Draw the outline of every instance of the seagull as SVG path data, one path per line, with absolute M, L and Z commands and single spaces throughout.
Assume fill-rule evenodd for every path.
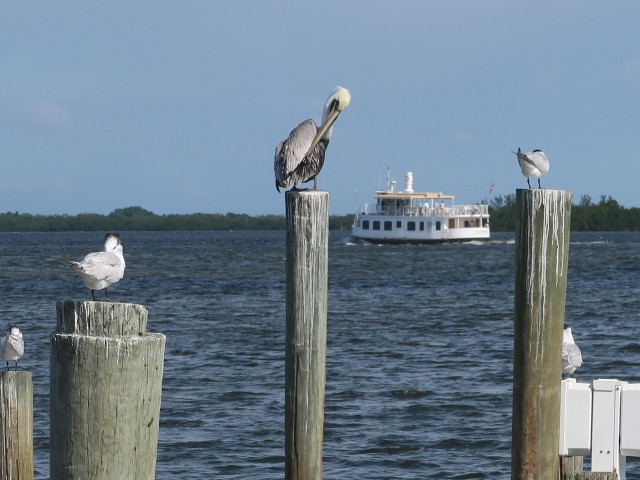
M 108 287 L 122 279 L 124 275 L 125 263 L 120 237 L 118 233 L 108 233 L 105 238 L 104 251 L 91 253 L 87 254 L 82 261 L 75 261 L 64 258 L 58 258 L 61 260 L 72 265 L 72 270 L 81 277 L 86 287 L 90 289 L 94 302 L 95 300 L 95 291 L 104 289 L 107 301 L 111 301 L 108 296 Z
M 565 323 L 563 333 L 562 355 L 563 371 L 563 375 L 573 375 L 576 369 L 582 365 L 582 356 L 579 348 L 574 341 L 571 328 Z
M 9 361 L 15 361 L 15 366 L 17 371 L 18 359 L 22 358 L 24 351 L 24 344 L 21 331 L 17 326 L 13 325 L 9 327 L 9 332 L 3 339 L 4 346 L 3 347 L 3 358 L 7 365 L 7 370 L 9 370 Z
M 348 89 L 341 87 L 337 87 L 328 98 L 324 107 L 321 126 L 318 128 L 314 121 L 309 119 L 299 124 L 290 134 L 288 138 L 277 144 L 275 150 L 274 165 L 276 190 L 280 191 L 280 187 L 285 188 L 290 188 L 313 179 L 314 183 L 313 190 L 317 189 L 317 176 L 322 168 L 324 162 L 325 152 L 332 134 L 332 127 L 338 116 L 349 104 L 352 97 Z
M 534 178 L 538 178 L 538 182 L 539 188 L 541 188 L 540 181 L 540 177 L 549 171 L 549 162 L 544 152 L 538 149 L 531 151 L 533 152 L 522 153 L 519 147 L 517 152 L 512 152 L 516 154 L 523 174 L 527 179 L 528 186 L 531 188 L 529 180 L 530 177 Z

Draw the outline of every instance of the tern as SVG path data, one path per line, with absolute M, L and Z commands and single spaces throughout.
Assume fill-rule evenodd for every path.
M 107 301 L 111 301 L 108 296 L 108 287 L 122 279 L 124 275 L 125 263 L 121 241 L 118 233 L 108 233 L 105 238 L 104 251 L 100 252 L 88 253 L 81 262 L 75 261 L 64 258 L 59 259 L 72 265 L 72 270 L 81 277 L 86 287 L 91 290 L 92 297 L 95 302 L 95 291 L 104 290 Z
M 577 368 L 579 368 L 582 364 L 582 356 L 579 347 L 575 344 L 571 328 L 565 324 L 563 331 L 562 357 L 563 369 L 563 375 L 573 375 Z
M 294 188 L 299 184 L 314 180 L 314 190 L 317 189 L 317 176 L 323 167 L 325 152 L 331 137 L 333 125 L 340 113 L 347 108 L 351 100 L 351 94 L 346 88 L 337 87 L 328 98 L 324 107 L 321 126 L 318 128 L 315 122 L 309 118 L 297 126 L 290 134 L 288 138 L 277 144 L 274 159 L 275 185 L 278 191 L 282 188 Z
M 17 371 L 18 360 L 24 355 L 24 344 L 22 334 L 20 330 L 17 326 L 13 325 L 9 327 L 9 333 L 3 338 L 3 358 L 7 365 L 7 370 L 9 370 L 9 361 L 15 361 L 15 366 Z
M 528 186 L 531 188 L 529 178 L 537 178 L 539 187 L 541 189 L 540 181 L 540 177 L 549 171 L 549 162 L 544 152 L 538 149 L 531 151 L 533 152 L 522 153 L 519 147 L 517 152 L 515 152 L 523 174 L 527 179 Z

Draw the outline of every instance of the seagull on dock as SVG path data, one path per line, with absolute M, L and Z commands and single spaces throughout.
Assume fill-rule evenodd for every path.
M 332 127 L 338 116 L 343 110 L 347 108 L 351 100 L 351 94 L 346 88 L 337 87 L 328 98 L 324 107 L 321 126 L 318 128 L 315 122 L 311 119 L 306 120 L 300 124 L 290 133 L 289 137 L 276 145 L 274 160 L 275 182 L 278 193 L 281 188 L 295 188 L 298 184 L 313 180 L 314 184 L 313 190 L 317 190 L 317 177 L 323 166 L 326 150 L 332 134 Z
M 577 368 L 579 368 L 582 364 L 582 356 L 579 347 L 575 344 L 571 329 L 572 328 L 565 324 L 563 331 L 562 357 L 563 369 L 563 377 L 566 375 L 573 375 Z
M 9 331 L 3 340 L 3 358 L 7 365 L 7 370 L 9 370 L 9 362 L 14 360 L 16 371 L 17 369 L 18 360 L 24 355 L 24 344 L 22 334 L 20 330 L 17 326 L 13 325 L 9 327 Z
M 92 297 L 95 302 L 95 291 L 104 290 L 107 301 L 111 301 L 108 296 L 108 287 L 122 279 L 124 275 L 125 263 L 121 241 L 118 233 L 108 233 L 105 238 L 104 251 L 91 253 L 87 254 L 84 259 L 78 262 L 64 258 L 58 258 L 61 260 L 72 265 L 72 270 L 81 277 L 86 287 L 91 290 Z
M 517 152 L 515 152 L 523 174 L 527 179 L 528 186 L 531 188 L 529 178 L 537 178 L 539 187 L 541 189 L 540 181 L 540 177 L 549 171 L 549 162 L 544 152 L 538 149 L 529 152 L 523 153 L 519 147 Z

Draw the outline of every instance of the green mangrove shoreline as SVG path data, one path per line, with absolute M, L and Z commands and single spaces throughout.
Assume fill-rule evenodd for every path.
M 254 216 L 233 213 L 219 214 L 207 214 L 203 213 L 158 215 L 138 206 L 117 209 L 107 215 L 90 213 L 84 213 L 76 215 L 35 215 L 27 213 L 12 212 L 0 213 L 0 232 L 45 232 L 68 231 L 205 231 L 252 230 L 286 230 L 285 215 L 270 215 Z M 571 215 L 571 231 L 640 231 L 640 208 L 625 208 L 609 196 L 602 196 L 596 204 L 589 196 L 583 195 L 577 204 L 573 205 Z M 491 231 L 496 232 L 515 232 L 515 194 L 494 197 L 489 204 Z M 353 222 L 354 215 L 330 215 L 328 227 L 332 230 L 349 230 Z

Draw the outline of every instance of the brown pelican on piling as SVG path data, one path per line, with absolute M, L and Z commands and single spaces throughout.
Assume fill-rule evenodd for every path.
M 549 171 L 549 162 L 544 152 L 538 149 L 531 151 L 533 152 L 522 153 L 520 147 L 517 152 L 512 152 L 516 154 L 523 174 L 527 179 L 528 186 L 531 188 L 529 180 L 529 177 L 538 178 L 538 182 L 539 188 L 541 188 L 540 181 L 540 177 Z
M 315 190 L 317 186 L 317 176 L 322 168 L 324 161 L 325 152 L 332 134 L 332 127 L 338 116 L 349 104 L 352 97 L 348 89 L 338 86 L 325 102 L 321 126 L 318 128 L 313 120 L 309 119 L 304 121 L 293 130 L 287 139 L 277 144 L 275 151 L 274 165 L 276 189 L 280 192 L 280 188 L 290 188 L 313 179 Z

